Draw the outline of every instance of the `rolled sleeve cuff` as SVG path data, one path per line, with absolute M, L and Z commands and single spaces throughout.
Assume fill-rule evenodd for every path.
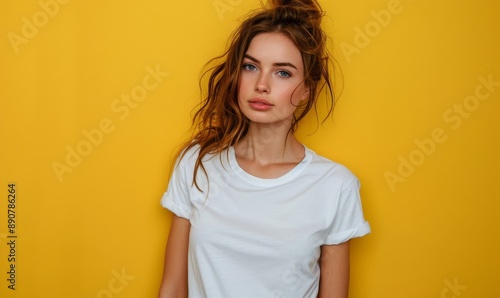
M 342 243 L 354 238 L 365 236 L 371 232 L 371 230 L 370 226 L 368 222 L 364 221 L 364 222 L 357 226 L 353 228 L 334 234 L 328 236 L 325 242 L 326 245 L 333 245 Z
M 178 203 L 172 198 L 169 196 L 168 192 L 165 192 L 162 197 L 161 200 L 161 205 L 172 212 L 176 215 L 183 218 L 190 219 L 190 209 Z

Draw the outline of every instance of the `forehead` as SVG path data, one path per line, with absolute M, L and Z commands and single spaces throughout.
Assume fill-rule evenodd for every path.
M 262 64 L 291 63 L 298 67 L 303 68 L 302 56 L 300 51 L 294 43 L 285 35 L 281 33 L 262 33 L 255 36 L 252 40 L 246 53 L 260 61 Z

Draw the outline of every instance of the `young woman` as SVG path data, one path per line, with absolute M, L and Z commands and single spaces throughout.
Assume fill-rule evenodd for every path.
M 328 70 L 329 61 L 325 45 L 325 35 L 320 26 L 323 11 L 315 0 L 287 1 L 271 1 L 269 6 L 249 16 L 232 36 L 229 48 L 210 71 L 207 96 L 194 118 L 194 137 L 182 150 L 174 169 L 167 191 L 162 198 L 162 205 L 174 213 L 166 250 L 164 274 L 160 289 L 160 297 L 347 297 L 349 278 L 349 239 L 370 233 L 370 227 L 364 219 L 359 196 L 359 183 L 355 176 L 343 166 L 318 155 L 299 142 L 293 135 L 298 123 L 315 105 L 318 94 L 325 85 L 333 105 L 333 97 Z

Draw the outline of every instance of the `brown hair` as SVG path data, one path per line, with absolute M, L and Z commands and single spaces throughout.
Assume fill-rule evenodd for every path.
M 232 34 L 229 40 L 228 48 L 225 53 L 209 61 L 206 65 L 216 64 L 204 72 L 200 80 L 200 89 L 203 89 L 204 76 L 209 75 L 206 95 L 195 114 L 193 118 L 193 137 L 183 148 L 180 154 L 181 159 L 189 149 L 199 145 L 199 153 L 194 167 L 193 184 L 199 189 L 196 179 L 196 174 L 200 167 L 207 175 L 201 159 L 208 154 L 219 154 L 242 138 L 248 131 L 249 121 L 243 114 L 238 105 L 238 87 L 243 58 L 253 38 L 257 35 L 263 33 L 281 33 L 288 37 L 297 47 L 301 51 L 304 68 L 304 81 L 309 90 L 309 98 L 297 108 L 290 129 L 291 133 L 295 131 L 298 123 L 313 107 L 316 111 L 316 101 L 319 93 L 326 87 L 329 100 L 329 107 L 325 120 L 333 112 L 334 97 L 328 68 L 330 63 L 328 52 L 326 48 L 326 36 L 321 27 L 321 20 L 323 13 L 319 4 L 316 0 L 270 0 L 268 6 L 250 14 Z

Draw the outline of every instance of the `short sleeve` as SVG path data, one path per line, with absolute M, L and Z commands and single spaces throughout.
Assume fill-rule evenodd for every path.
M 170 179 L 168 187 L 161 199 L 161 205 L 178 216 L 183 218 L 190 219 L 193 207 L 190 199 L 191 193 L 191 188 L 193 173 L 193 166 L 191 162 L 190 162 L 193 156 L 190 152 L 186 152 L 186 154 L 177 162 Z
M 339 198 L 338 202 L 325 243 L 326 244 L 339 244 L 347 241 L 353 238 L 361 237 L 371 232 L 369 223 L 364 218 L 359 191 L 360 185 L 358 180 L 354 179 L 342 189 L 339 194 Z

